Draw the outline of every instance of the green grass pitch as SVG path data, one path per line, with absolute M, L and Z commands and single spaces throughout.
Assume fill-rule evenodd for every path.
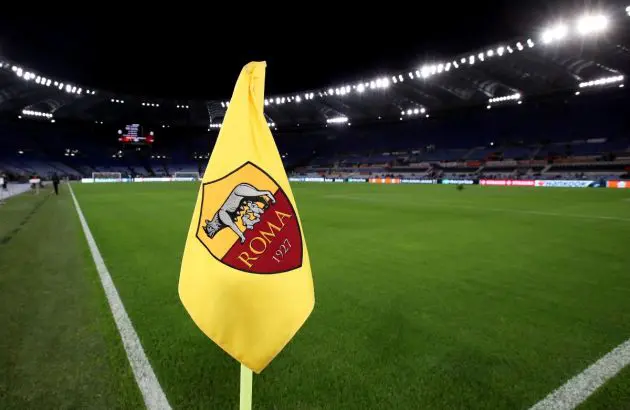
M 297 336 L 260 376 L 254 378 L 254 409 L 304 409 L 527 408 L 630 337 L 630 190 L 468 187 L 460 192 L 452 186 L 341 184 L 293 184 L 311 259 L 316 291 L 316 309 Z M 49 197 L 17 234 L 12 226 L 37 205 L 35 196 L 13 198 L 0 212 L 0 239 L 13 231 L 10 241 L 0 245 L 0 272 L 12 273 L 0 276 L 0 328 L 34 326 L 58 334 L 57 320 L 70 330 L 75 322 L 86 334 L 52 338 L 67 357 L 74 372 L 87 372 L 87 379 L 67 376 L 67 369 L 48 368 L 43 357 L 36 363 L 52 375 L 56 370 L 86 389 L 79 389 L 81 400 L 69 404 L 61 397 L 40 395 L 39 390 L 54 392 L 54 386 L 38 386 L 39 375 L 26 347 L 41 355 L 42 343 L 1 342 L 0 364 L 9 369 L 0 380 L 0 398 L 8 408 L 82 406 L 91 388 L 104 398 L 87 407 L 136 408 L 141 399 L 130 373 L 76 217 L 66 188 L 59 197 Z M 198 185 L 185 183 L 72 185 L 90 227 L 140 339 L 171 405 L 175 408 L 237 409 L 239 366 L 196 328 L 179 301 L 177 289 L 180 262 Z M 583 408 L 624 408 L 630 401 L 630 374 L 627 368 L 588 400 Z M 36 243 L 46 231 L 59 255 L 44 254 L 49 266 L 41 275 L 34 266 L 24 267 L 34 251 L 26 243 Z M 58 305 L 54 315 L 44 313 L 49 299 L 62 299 L 56 291 L 76 302 L 70 313 Z M 37 299 L 20 289 L 35 280 Z M 28 302 L 42 305 L 32 313 L 19 313 Z M 95 371 L 89 358 L 96 352 L 104 352 Z M 7 217 L 7 208 L 24 207 Z M 10 246 L 12 259 L 4 262 Z M 81 345 L 86 337 L 92 349 Z M 99 372 L 98 383 L 89 376 Z

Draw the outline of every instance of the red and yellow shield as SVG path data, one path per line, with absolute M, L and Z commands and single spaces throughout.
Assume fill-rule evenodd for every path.
M 235 269 L 255 274 L 272 274 L 285 272 L 298 268 L 302 265 L 302 237 L 298 219 L 292 204 L 278 184 L 265 172 L 250 161 L 223 177 L 203 184 L 200 216 L 196 237 L 214 258 Z

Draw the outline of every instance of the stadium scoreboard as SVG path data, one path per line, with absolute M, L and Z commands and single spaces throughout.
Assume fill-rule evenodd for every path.
M 154 140 L 153 132 L 150 132 L 145 135 L 143 133 L 143 127 L 139 124 L 129 124 L 125 126 L 124 130 L 118 130 L 119 140 L 122 144 L 127 145 L 149 145 L 153 144 Z

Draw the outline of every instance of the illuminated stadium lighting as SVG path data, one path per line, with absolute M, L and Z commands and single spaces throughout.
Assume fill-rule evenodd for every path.
M 427 66 L 423 66 L 421 69 L 421 74 L 422 78 L 428 78 L 430 75 L 430 68 Z
M 301 98 L 300 96 L 296 96 L 295 101 L 297 102 L 295 103 L 299 103 L 301 102 Z
M 549 44 L 556 41 L 561 41 L 567 36 L 568 32 L 568 28 L 564 23 L 560 23 L 544 31 L 542 35 L 542 40 L 544 44 Z M 518 49 L 521 50 L 521 48 Z
M 491 104 L 494 103 L 509 101 L 514 101 L 519 100 L 521 99 L 521 95 L 520 93 L 517 93 L 507 96 L 490 98 L 488 102 Z
M 469 58 L 469 64 L 474 65 L 475 61 L 475 56 L 471 55 Z
M 330 124 L 339 124 L 346 123 L 348 122 L 348 118 L 343 116 L 341 117 L 336 117 L 327 119 L 326 122 Z
M 534 40 L 528 39 L 527 41 L 527 45 L 531 48 L 533 48 L 535 45 L 536 44 L 532 41 Z
M 614 83 L 616 83 L 624 81 L 624 77 L 623 75 L 619 75 L 617 76 L 605 77 L 590 81 L 585 82 L 581 82 L 579 85 L 580 88 L 583 88 L 597 86 L 602 86 Z
M 479 53 L 477 57 L 478 57 L 479 60 L 483 62 L 484 60 L 484 53 Z
M 502 46 L 501 46 L 497 48 L 497 52 L 498 56 L 502 56 L 504 54 L 505 50 L 506 49 Z
M 220 123 L 210 123 L 209 126 L 209 128 L 221 128 L 222 124 Z
M 404 110 L 401 111 L 401 115 L 404 116 L 415 116 L 420 114 L 424 114 L 426 111 L 427 110 L 423 107 L 420 108 L 416 107 L 417 108 L 412 108 Z
M 580 95 L 580 91 L 576 91 L 575 94 L 576 96 Z
M 488 50 L 486 54 L 488 56 L 486 57 L 490 57 L 494 56 L 494 50 L 490 49 L 492 50 Z
M 38 111 L 23 109 L 22 112 L 22 114 L 29 116 L 36 117 L 40 117 L 49 118 L 49 119 L 53 117 L 53 114 L 51 113 L 46 113 Z
M 447 73 L 449 71 L 451 67 L 451 63 L 450 62 L 446 64 L 444 68 L 444 69 Z
M 608 18 L 602 15 L 588 15 L 581 17 L 578 21 L 577 26 L 577 30 L 579 34 L 583 35 L 587 35 L 596 33 L 604 31 L 608 26 Z
M 509 53 L 511 54 L 513 53 L 513 49 L 509 46 L 506 47 L 506 48 Z
M 455 68 L 459 68 L 459 64 L 455 61 L 454 60 L 453 65 Z
M 121 104 L 125 102 L 123 100 L 115 99 L 114 99 L 109 100 L 113 103 L 117 103 Z
M 627 15 L 630 16 L 630 6 L 627 6 L 625 10 L 626 10 Z
M 467 58 L 463 58 L 460 60 L 461 64 L 465 64 L 467 60 L 465 59 Z
M 17 68 L 16 73 L 16 74 L 18 77 L 22 77 L 23 73 L 23 70 L 21 68 Z

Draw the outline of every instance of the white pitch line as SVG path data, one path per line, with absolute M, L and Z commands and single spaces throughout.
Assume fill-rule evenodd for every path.
M 579 374 L 568 381 L 562 386 L 552 392 L 544 399 L 532 406 L 530 410 L 565 410 L 574 409 L 582 403 L 600 387 L 624 368 L 630 364 L 630 338 Z
M 170 410 L 171 408 L 146 355 L 136 332 L 126 311 L 96 243 L 70 184 L 68 184 L 69 189 L 87 241 L 112 313 L 137 384 L 143 397 L 148 410 Z

